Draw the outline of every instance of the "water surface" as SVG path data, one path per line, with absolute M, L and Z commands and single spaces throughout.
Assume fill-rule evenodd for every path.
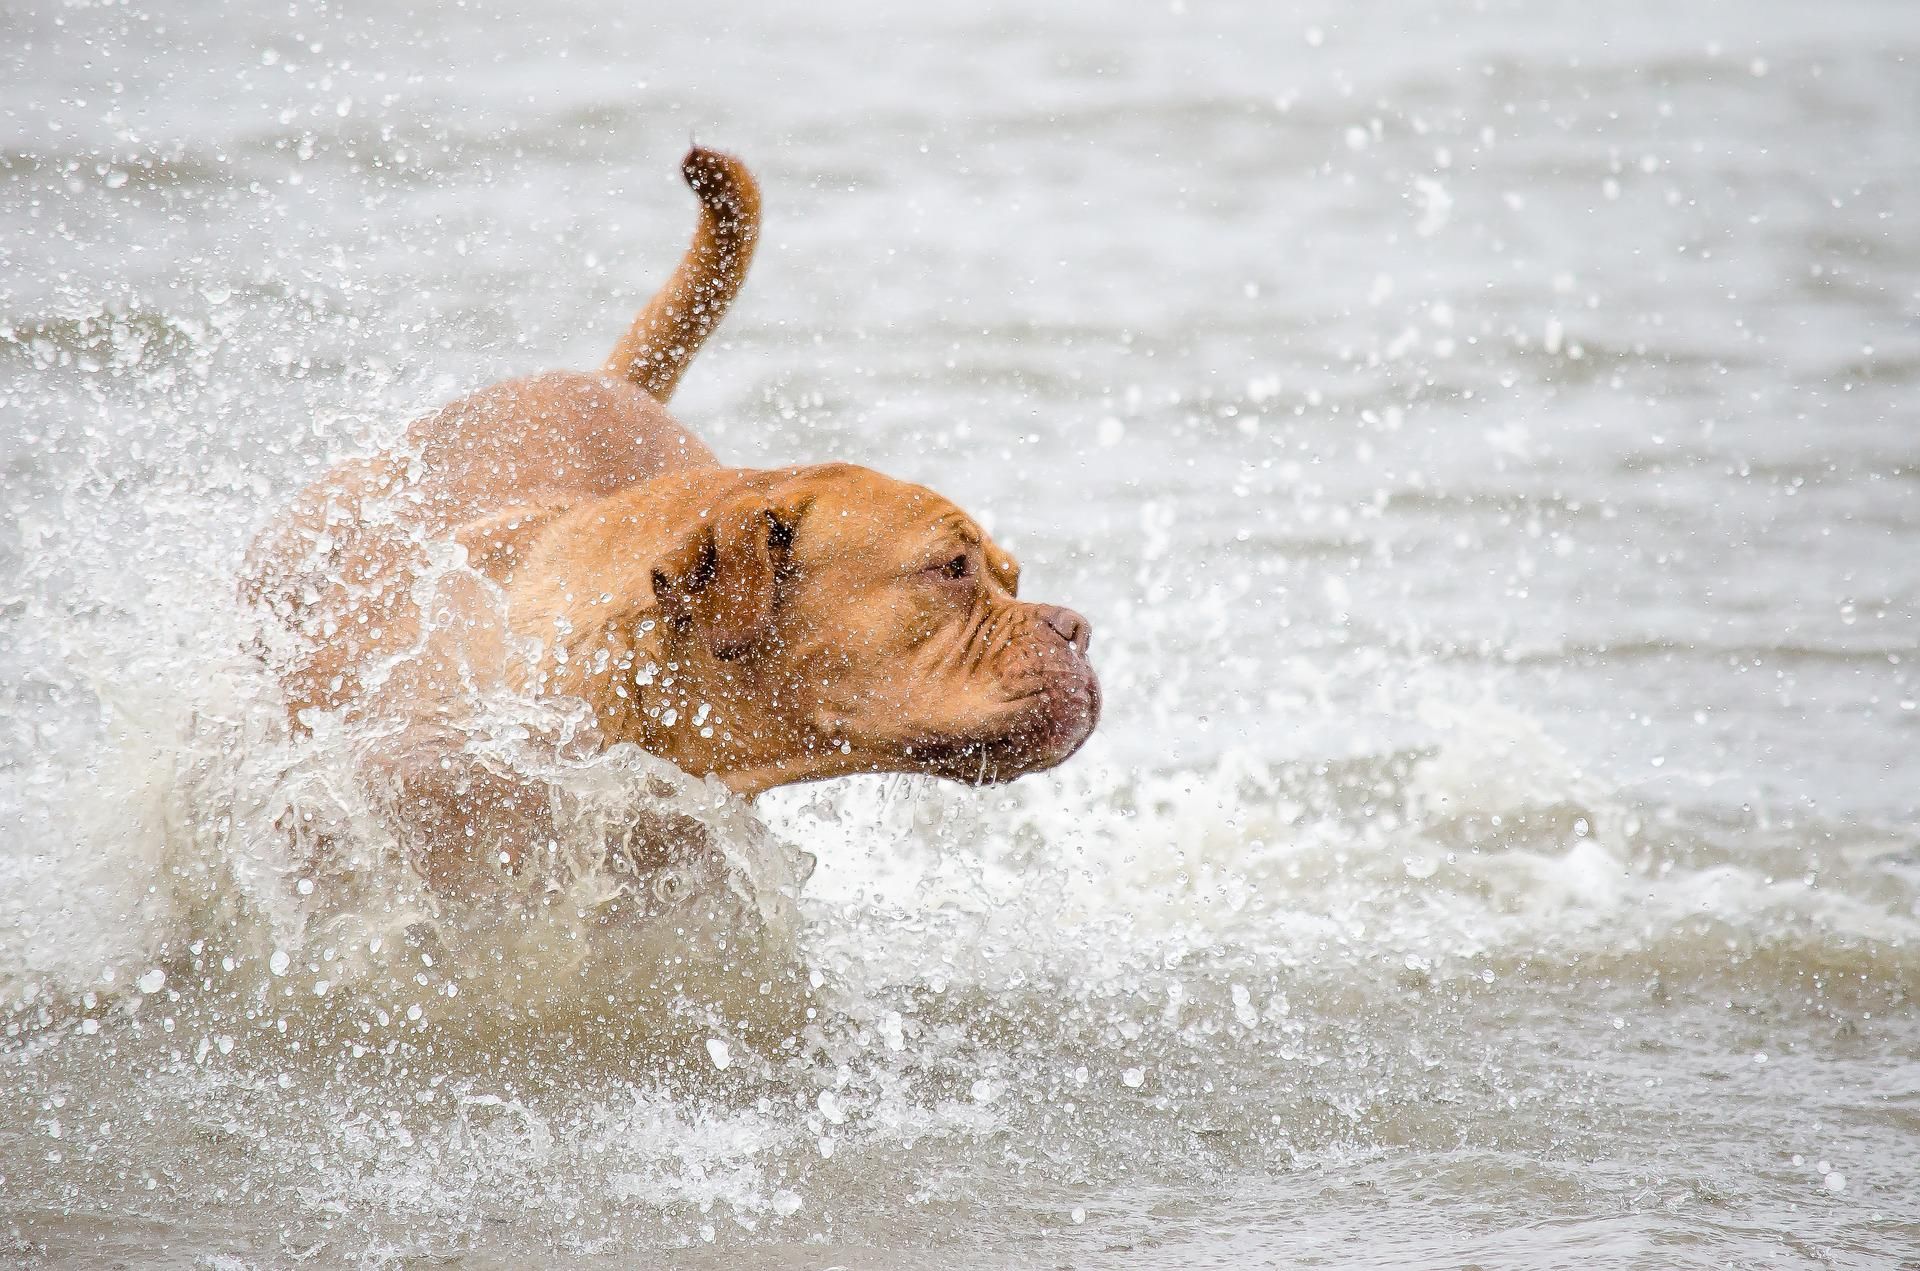
M 1244 5 L 619 9 L 554 0 L 534 7 L 14 5 L 0 26 L 0 868 L 0 1249 L 31 1264 L 938 1266 L 1891 1266 L 1920 1250 L 1920 671 L 1920 245 L 1908 223 L 1920 195 L 1920 22 L 1904 3 Z M 230 579 L 249 535 L 324 464 L 391 440 L 411 414 L 508 373 L 597 363 L 685 241 L 693 209 L 673 170 L 690 134 L 746 155 L 765 183 L 769 224 L 749 288 L 674 405 L 733 462 L 849 457 L 951 493 L 1025 560 L 1027 591 L 1089 613 L 1109 708 L 1097 738 L 1064 770 L 987 792 L 877 779 L 778 793 L 751 811 L 625 754 L 561 766 L 583 824 L 675 815 L 711 834 L 686 944 L 569 873 L 562 904 L 455 913 L 410 907 L 391 848 L 353 792 L 350 738 L 289 744 L 238 642 Z M 293 807 L 355 843 L 354 867 L 305 891 L 275 821 Z

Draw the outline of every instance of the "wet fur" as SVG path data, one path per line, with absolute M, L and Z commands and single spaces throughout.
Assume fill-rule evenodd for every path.
M 1098 714 L 1098 687 L 1085 660 L 1088 625 L 1076 613 L 1016 600 L 1017 566 L 960 510 L 933 492 L 846 463 L 770 470 L 725 468 L 662 404 L 740 289 L 759 233 L 760 191 L 738 159 L 696 148 L 681 167 L 702 208 L 694 238 L 669 281 L 637 317 L 599 373 L 548 372 L 478 390 L 413 423 L 396 453 L 343 462 L 310 486 L 255 541 L 241 583 L 243 597 L 267 614 L 262 645 L 281 677 L 293 728 L 307 729 L 320 715 L 381 723 L 390 740 L 368 753 L 366 770 L 412 822 L 428 880 L 458 890 L 545 840 L 551 813 L 544 791 L 472 761 L 461 730 L 462 703 L 495 690 L 586 702 L 598 741 L 628 741 L 747 795 L 790 782 L 863 771 L 924 771 L 974 781 L 1005 780 L 1061 761 L 1083 741 Z M 945 582 L 956 559 L 973 563 Z M 456 549 L 468 568 L 447 568 Z

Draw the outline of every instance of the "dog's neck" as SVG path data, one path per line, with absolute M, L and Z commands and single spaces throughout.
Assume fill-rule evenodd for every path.
M 579 698 L 590 705 L 598 729 L 609 743 L 629 742 L 698 776 L 717 776 L 738 793 L 754 794 L 779 781 L 741 780 L 748 774 L 780 766 L 763 738 L 736 728 L 744 685 L 712 682 L 700 657 L 654 608 L 609 613 L 597 623 L 581 626 L 553 644 L 543 657 L 538 692 Z

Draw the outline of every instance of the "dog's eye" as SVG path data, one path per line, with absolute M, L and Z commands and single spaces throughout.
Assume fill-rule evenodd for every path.
M 964 553 L 955 557 L 938 567 L 941 576 L 950 579 L 961 579 L 967 576 L 970 568 L 970 558 Z

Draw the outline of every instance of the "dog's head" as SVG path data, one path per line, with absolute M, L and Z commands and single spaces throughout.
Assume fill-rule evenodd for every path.
M 658 631 L 674 683 L 665 688 L 679 738 L 650 727 L 647 743 L 693 770 L 717 773 L 744 793 L 823 776 L 886 771 L 929 773 L 972 783 L 1002 782 L 1061 763 L 1087 739 L 1098 717 L 1101 693 L 1086 655 L 1091 626 L 1073 610 L 1018 599 L 1019 567 L 971 518 L 938 493 L 855 466 L 836 464 L 725 475 L 698 482 L 648 572 Z

